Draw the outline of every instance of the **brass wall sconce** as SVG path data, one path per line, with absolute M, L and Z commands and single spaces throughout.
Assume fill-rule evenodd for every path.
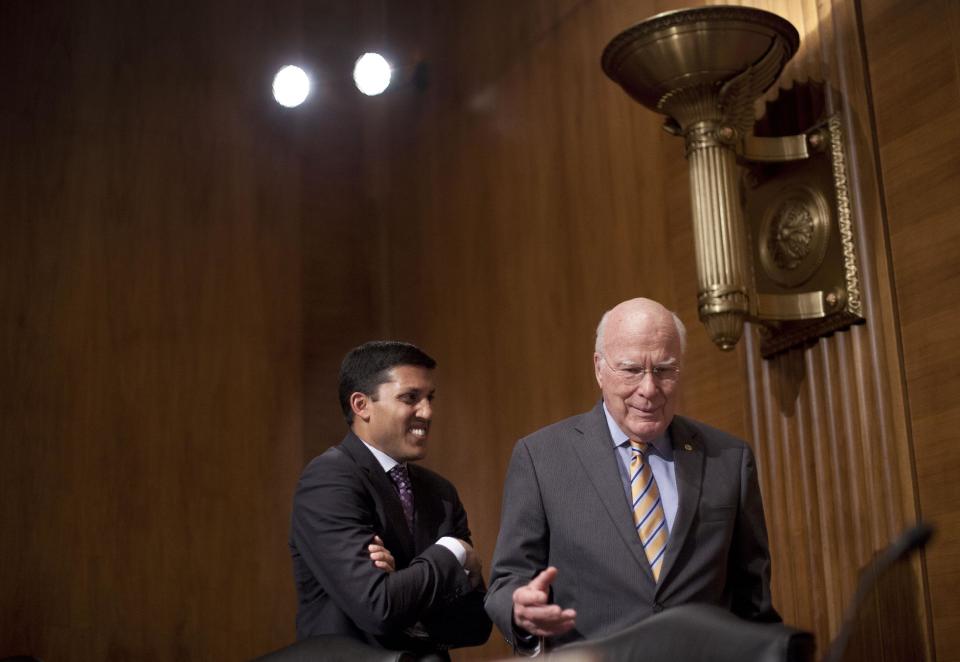
M 840 120 L 834 116 L 796 136 L 762 137 L 754 135 L 754 102 L 774 83 L 799 46 L 799 35 L 790 22 L 772 13 L 748 7 L 709 6 L 659 14 L 619 34 L 604 48 L 602 70 L 635 100 L 666 117 L 664 127 L 670 133 L 684 137 L 689 170 L 698 278 L 698 311 L 711 339 L 722 349 L 731 350 L 742 335 L 744 320 L 762 323 L 762 351 L 765 357 L 860 321 L 862 314 L 846 184 Z

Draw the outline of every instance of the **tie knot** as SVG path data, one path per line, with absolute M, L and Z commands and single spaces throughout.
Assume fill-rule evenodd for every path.
M 400 488 L 409 489 L 410 485 L 408 467 L 404 464 L 397 464 L 387 472 L 392 481 Z
M 639 453 L 642 455 L 645 455 L 649 447 L 649 443 L 631 439 L 629 441 L 632 452 Z

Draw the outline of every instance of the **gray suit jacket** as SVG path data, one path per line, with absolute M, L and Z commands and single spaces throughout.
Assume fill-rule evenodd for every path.
M 492 565 L 490 586 L 484 608 L 511 644 L 515 643 L 512 621 L 512 593 L 548 566 L 556 566 L 560 572 L 552 587 L 552 602 L 577 611 L 576 629 L 548 643 L 554 645 L 614 633 L 670 606 L 696 602 L 719 605 L 746 619 L 761 621 L 780 621 L 769 596 L 770 560 L 763 512 L 753 453 L 744 442 L 724 432 L 677 415 L 668 429 L 673 443 L 679 502 L 659 581 L 655 583 L 633 521 L 601 403 L 591 411 L 547 427 L 517 442 L 506 476 L 500 530 Z

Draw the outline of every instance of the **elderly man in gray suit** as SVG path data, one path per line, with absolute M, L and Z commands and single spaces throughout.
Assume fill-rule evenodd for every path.
M 603 399 L 592 410 L 541 429 L 517 443 L 509 466 L 504 491 L 501 524 L 484 608 L 518 653 L 531 653 L 560 644 L 612 634 L 670 606 L 696 602 L 720 605 L 747 620 L 779 622 L 770 594 L 770 556 L 753 452 L 742 440 L 689 418 L 674 415 L 684 364 L 685 328 L 677 316 L 653 300 L 633 298 L 606 312 L 597 329 L 594 368 Z

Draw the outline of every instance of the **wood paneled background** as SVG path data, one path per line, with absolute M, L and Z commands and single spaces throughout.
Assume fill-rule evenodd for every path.
M 960 659 L 960 493 L 960 448 L 957 431 L 960 420 L 960 349 L 957 341 L 960 313 L 956 298 L 960 290 L 960 60 L 960 4 L 946 0 L 906 3 L 887 0 L 879 2 L 863 2 L 863 22 L 872 91 L 890 251 L 888 259 L 897 315 L 905 406 L 913 455 L 916 502 L 922 517 L 938 525 L 938 536 L 926 555 L 929 601 L 937 660 Z
M 837 631 L 859 569 L 905 525 L 921 516 L 939 526 L 939 536 L 905 576 L 917 595 L 907 617 L 880 619 L 877 646 L 857 651 L 861 659 L 877 659 L 877 647 L 940 660 L 959 659 L 960 497 L 957 492 L 960 365 L 957 354 L 960 138 L 956 2 L 752 1 L 793 21 L 803 44 L 781 81 L 824 80 L 837 91 L 846 124 L 867 323 L 771 361 L 761 360 L 753 334 L 726 355 L 713 348 L 698 321 L 687 177 L 681 141 L 660 131 L 660 119 L 628 99 L 599 69 L 600 52 L 614 34 L 643 18 L 687 3 L 648 0 L 272 2 L 17 2 L 0 3 L 0 51 L 9 75 L 0 106 L 0 312 L 0 656 L 29 651 L 51 660 L 245 659 L 293 640 L 294 597 L 285 540 L 290 496 L 302 464 L 343 434 L 335 399 L 335 369 L 345 349 L 373 336 L 393 336 L 419 343 L 439 359 L 439 395 L 430 464 L 459 484 L 479 549 L 489 564 L 498 526 L 502 481 L 513 442 L 541 425 L 589 408 L 598 396 L 590 367 L 594 328 L 600 313 L 622 299 L 644 294 L 677 309 L 691 333 L 682 411 L 747 438 L 757 450 L 775 561 L 775 602 L 788 622 L 815 630 L 823 647 Z M 346 73 L 358 51 L 383 47 L 399 65 L 400 86 L 380 98 L 359 99 Z M 269 99 L 269 76 L 290 60 L 303 62 L 320 84 L 310 103 L 284 112 Z M 457 659 L 488 659 L 508 653 L 495 633 L 487 647 L 457 653 Z M 426 63 L 426 88 L 408 80 L 419 62 Z
M 30 652 L 47 660 L 243 660 L 292 640 L 295 605 L 286 536 L 290 500 L 305 453 L 327 441 L 304 438 L 304 426 L 344 428 L 329 387 L 342 351 L 373 334 L 371 316 L 357 310 L 356 300 L 375 290 L 372 261 L 364 258 L 359 125 L 348 75 L 359 16 L 347 3 L 96 2 L 0 2 L 0 61 L 5 62 L 6 88 L 0 100 L 0 468 L 0 656 Z M 291 59 L 309 62 L 322 85 L 319 102 L 306 112 L 284 112 L 270 97 L 270 81 L 277 68 Z

